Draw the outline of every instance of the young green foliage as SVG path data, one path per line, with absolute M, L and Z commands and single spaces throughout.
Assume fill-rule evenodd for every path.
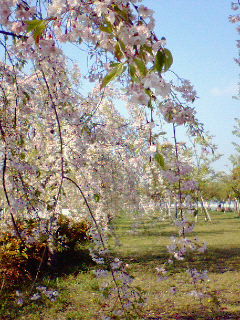
M 104 78 L 102 81 L 101 86 L 100 88 L 103 89 L 105 87 L 112 81 L 119 76 L 126 70 L 126 65 L 125 67 L 123 63 L 118 63 Z

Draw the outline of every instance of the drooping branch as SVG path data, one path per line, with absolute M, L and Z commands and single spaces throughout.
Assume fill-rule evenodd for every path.
M 173 127 L 174 141 L 175 151 L 176 163 L 178 178 L 178 193 L 180 205 L 180 214 L 182 221 L 183 219 L 183 210 L 182 206 L 183 202 L 182 193 L 182 183 L 180 170 L 179 163 L 179 157 L 178 146 L 176 132 L 176 124 L 173 123 Z
M 24 241 L 23 240 L 21 235 L 16 221 L 11 209 L 11 205 L 7 190 L 6 185 L 6 176 L 7 158 L 7 152 L 5 151 L 4 159 L 3 163 L 2 178 L 2 183 L 4 192 L 7 202 L 8 205 L 10 209 L 10 214 L 13 226 L 15 231 L 17 235 L 24 247 L 26 247 L 26 245 Z
M 102 233 L 96 219 L 95 218 L 92 210 L 84 193 L 78 183 L 76 182 L 72 179 L 66 176 L 62 177 L 67 180 L 73 184 L 79 191 L 84 201 L 87 208 L 94 223 L 98 233 L 100 240 L 102 246 L 105 251 L 106 249 L 106 247 L 105 242 L 104 242 Z M 108 262 L 108 266 L 110 269 L 110 270 L 114 284 L 115 284 L 119 301 L 121 305 L 125 315 L 126 315 L 126 312 L 122 298 L 119 286 L 115 275 L 114 270 L 111 265 L 110 261 L 106 261 Z
M 66 180 L 70 181 L 79 191 L 89 212 L 92 219 L 98 232 L 102 246 L 105 250 L 106 248 L 101 231 L 97 222 L 95 218 L 92 210 L 84 193 L 78 183 L 77 183 L 72 179 L 66 176 L 62 177 Z
M 52 107 L 54 111 L 56 119 L 58 129 L 60 145 L 60 149 L 61 165 L 61 178 L 59 186 L 57 195 L 54 203 L 54 207 L 56 207 L 59 199 L 62 188 L 63 181 L 64 175 L 64 164 L 63 145 L 64 145 L 63 141 L 62 130 L 60 121 L 56 106 L 52 95 L 50 90 L 50 86 L 49 85 L 43 69 L 41 67 L 41 72 L 50 98 L 52 103 Z

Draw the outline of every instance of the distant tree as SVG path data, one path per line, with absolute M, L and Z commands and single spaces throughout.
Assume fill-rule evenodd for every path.
M 230 157 L 233 167 L 232 172 L 231 170 L 230 184 L 233 194 L 237 202 L 236 208 L 240 216 L 240 210 L 239 206 L 240 198 L 240 144 L 237 142 L 233 142 L 233 144 L 235 148 L 235 154 Z M 235 119 L 236 123 L 232 132 L 235 136 L 235 137 L 240 138 L 240 119 L 237 118 Z
M 233 168 L 231 176 L 231 186 L 235 199 L 236 197 L 237 203 L 237 208 L 236 208 L 240 216 L 240 210 L 239 206 L 240 198 L 240 166 L 236 166 L 238 167 Z
M 230 159 L 233 165 L 233 167 L 240 166 L 240 144 L 236 142 L 233 142 L 233 144 L 235 148 L 236 153 L 233 155 L 231 155 Z M 232 131 L 233 135 L 234 135 L 238 138 L 240 138 L 240 119 L 236 118 L 235 119 L 236 123 L 234 127 L 234 130 Z

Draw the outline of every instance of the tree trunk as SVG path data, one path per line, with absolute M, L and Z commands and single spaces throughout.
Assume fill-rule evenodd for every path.
M 202 196 L 200 196 L 200 200 L 202 209 L 205 215 L 206 222 L 207 221 L 212 221 L 211 218 L 211 217 L 208 210 L 205 206 L 204 204 L 204 200 Z

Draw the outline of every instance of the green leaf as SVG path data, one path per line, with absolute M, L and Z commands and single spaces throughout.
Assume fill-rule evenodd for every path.
M 153 51 L 152 47 L 149 46 L 145 44 L 145 45 L 142 46 L 142 49 L 151 54 L 152 55 L 153 55 Z
M 132 78 L 135 77 L 136 73 L 136 69 L 134 65 L 129 65 L 129 71 Z
M 145 93 L 151 98 L 153 98 L 153 94 L 152 90 L 148 88 L 149 89 L 145 89 Z
M 100 194 L 94 194 L 94 198 L 95 202 L 99 202 L 100 200 Z
M 102 290 L 102 294 L 104 298 L 108 298 L 110 294 L 110 289 L 107 287 Z
M 124 22 L 128 22 L 130 21 L 129 17 L 128 10 L 121 10 L 117 5 L 113 5 L 114 10 L 118 13 L 119 17 L 120 15 L 121 17 L 124 21 Z
M 164 169 L 165 165 L 164 157 L 162 156 L 163 155 L 157 152 L 155 155 L 155 159 L 156 161 L 160 166 L 160 167 Z
M 154 69 L 161 73 L 162 72 L 166 72 L 171 66 L 173 62 L 173 58 L 171 53 L 170 50 L 166 49 L 162 49 L 164 50 L 158 50 L 156 57 L 155 64 L 155 65 Z
M 173 62 L 173 57 L 170 51 L 171 50 L 165 49 L 164 48 L 165 60 L 164 70 L 165 72 L 172 66 Z
M 27 29 L 28 32 L 34 31 L 39 25 L 40 22 L 41 24 L 42 20 L 38 20 L 34 19 L 36 20 L 26 20 L 25 23 L 27 23 L 28 26 Z
M 131 78 L 133 82 L 138 82 L 139 80 L 136 74 L 136 70 L 137 71 L 135 66 L 132 64 L 130 65 L 129 66 L 129 71 Z
M 152 110 L 153 110 L 153 108 L 152 99 L 150 99 L 148 103 L 148 108 Z
M 27 92 L 23 91 L 23 93 L 25 96 L 28 102 L 30 100 L 30 96 Z
M 101 26 L 99 27 L 101 31 L 111 34 L 113 31 L 112 27 L 110 24 L 106 26 Z
M 163 69 L 165 62 L 165 56 L 162 50 L 158 50 L 157 55 L 156 53 L 155 68 L 156 70 L 161 73 Z
M 22 135 L 20 135 L 19 141 L 19 145 L 22 146 L 24 145 L 24 139 Z
M 116 67 L 119 65 L 119 62 L 113 62 L 109 64 L 111 65 L 110 66 L 111 68 Z
M 126 70 L 126 65 L 125 67 L 123 63 L 120 63 L 106 75 L 102 81 L 100 88 L 101 89 L 102 89 L 108 85 L 108 83 L 115 79 L 115 78 L 119 76 Z
M 27 259 L 28 259 L 28 256 L 26 252 L 21 252 L 21 256 L 22 256 Z
M 126 50 L 126 46 L 124 42 L 123 41 L 119 39 L 118 41 L 120 45 L 120 46 L 123 51 Z
M 37 43 L 38 43 L 40 38 L 46 29 L 49 21 L 44 20 L 40 20 L 34 19 L 36 20 L 28 20 L 24 22 L 28 25 L 27 30 L 29 32 L 33 32 L 33 36 L 36 42 Z
M 23 161 L 26 157 L 26 154 L 24 153 L 20 153 L 20 157 Z
M 147 76 L 146 75 L 148 71 L 147 68 L 145 64 L 142 60 L 138 59 L 134 59 L 135 64 L 137 65 L 138 69 L 143 76 Z
M 5 247 L 5 249 L 9 250 L 11 248 L 12 244 L 13 243 L 7 243 Z
M 118 41 L 115 47 L 115 57 L 120 61 L 124 56 L 124 52 L 123 52 L 119 42 Z

